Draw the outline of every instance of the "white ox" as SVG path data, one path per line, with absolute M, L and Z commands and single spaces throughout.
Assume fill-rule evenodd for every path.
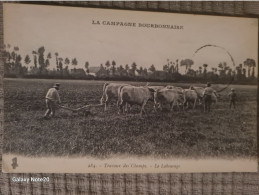
M 144 109 L 145 106 L 148 101 L 153 99 L 153 95 L 154 91 L 152 88 L 146 87 L 125 86 L 121 86 L 119 89 L 119 104 L 120 112 L 122 112 L 124 106 L 125 108 L 126 104 L 129 104 L 130 106 L 135 105 L 140 105 L 141 107 L 140 115 L 142 116 L 143 112 L 146 113 Z
M 198 96 L 195 90 L 189 89 L 185 89 L 184 91 L 183 89 L 184 101 L 184 105 L 185 107 L 187 103 L 187 107 L 189 107 L 189 103 L 193 103 L 193 109 L 195 108 L 197 100 L 198 100 Z
M 117 83 L 105 83 L 103 86 L 103 93 L 102 97 L 100 101 L 100 103 L 105 105 L 104 111 L 105 110 L 106 112 L 107 108 L 107 107 L 111 100 L 113 99 L 117 100 L 117 106 L 118 104 L 118 89 L 122 86 L 129 86 L 129 84 Z
M 166 88 L 169 89 L 174 89 L 178 91 L 179 92 L 183 92 L 184 89 L 183 88 L 170 85 L 167 85 Z
M 147 87 L 154 90 L 154 91 L 159 90 L 165 88 L 165 86 L 150 86 L 148 85 Z
M 184 100 L 183 94 L 176 89 L 169 89 L 165 88 L 160 90 L 155 91 L 154 98 L 154 109 L 156 112 L 156 105 L 158 105 L 158 104 L 162 106 L 162 105 L 169 104 L 170 106 L 170 110 L 173 111 L 173 108 L 175 104 L 176 104 L 179 110 L 180 110 L 179 104 L 181 104 L 185 101 Z
M 158 91 L 165 88 L 165 86 L 154 86 L 146 85 L 147 87 L 154 90 L 155 91 L 153 92 Z M 153 98 L 151 99 L 150 100 L 154 102 L 154 111 L 156 111 L 156 105 L 159 107 L 157 108 L 161 108 L 161 105 L 158 103 L 156 104 L 154 100 L 154 92 L 153 94 Z

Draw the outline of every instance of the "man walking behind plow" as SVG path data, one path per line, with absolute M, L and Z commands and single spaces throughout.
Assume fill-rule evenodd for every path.
M 56 110 L 57 104 L 60 104 L 61 103 L 59 94 L 58 92 L 60 85 L 59 83 L 55 83 L 55 84 L 52 88 L 51 87 L 48 91 L 45 98 L 46 99 L 46 103 L 47 111 L 45 113 L 44 117 L 45 119 L 54 117 L 55 116 L 55 112 Z

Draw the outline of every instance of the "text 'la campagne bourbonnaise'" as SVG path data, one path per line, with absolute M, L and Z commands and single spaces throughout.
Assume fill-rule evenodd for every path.
M 95 25 L 115 26 L 126 27 L 136 27 L 153 28 L 161 28 L 168 29 L 179 30 L 183 30 L 184 28 L 184 27 L 180 25 L 164 24 L 160 24 L 142 23 L 129 22 L 113 21 L 106 21 L 92 20 L 92 24 Z

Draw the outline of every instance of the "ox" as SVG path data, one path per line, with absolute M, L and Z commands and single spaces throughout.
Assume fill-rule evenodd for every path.
M 158 91 L 165 88 L 165 86 L 149 86 L 147 87 L 154 90 L 155 91 L 153 92 Z M 153 94 L 153 98 L 151 99 L 154 103 L 154 110 L 152 111 L 156 111 L 156 105 L 157 105 L 159 106 L 157 107 L 161 109 L 161 105 L 160 104 L 155 102 L 154 99 L 154 92 Z
M 102 97 L 100 101 L 101 104 L 105 104 L 105 108 L 104 109 L 106 112 L 107 108 L 107 107 L 111 100 L 113 99 L 117 100 L 117 106 L 118 104 L 118 89 L 122 86 L 129 86 L 128 84 L 118 83 L 105 83 L 103 87 L 103 93 Z
M 184 101 L 184 107 L 187 103 L 187 107 L 189 107 L 189 103 L 192 102 L 193 104 L 193 109 L 195 108 L 197 100 L 198 100 L 198 96 L 195 90 L 189 89 L 185 89 L 184 91 L 183 89 Z
M 150 84 L 148 81 L 147 84 L 144 86 L 154 90 L 155 92 L 155 90 L 159 90 L 165 88 L 165 86 L 153 85 L 155 86 L 150 85 Z
M 166 88 L 169 89 L 174 89 L 178 91 L 179 92 L 183 92 L 184 89 L 183 88 L 170 85 L 167 85 Z
M 129 104 L 130 106 L 135 105 L 140 105 L 141 107 L 140 115 L 142 116 L 143 112 L 146 113 L 144 109 L 145 106 L 148 101 L 153 99 L 153 95 L 154 91 L 152 88 L 146 87 L 125 86 L 124 86 L 121 86 L 119 89 L 119 105 L 120 111 L 121 113 L 126 104 Z
M 154 98 L 154 109 L 156 112 L 156 106 L 157 104 L 162 105 L 169 104 L 170 106 L 170 110 L 173 111 L 173 108 L 175 103 L 180 111 L 179 103 L 180 104 L 184 102 L 184 98 L 182 93 L 175 89 L 169 89 L 165 88 L 160 90 L 155 91 Z
M 164 86 L 150 86 L 148 82 L 146 86 L 147 87 L 154 90 L 154 91 L 158 91 L 166 87 Z M 154 92 L 153 94 L 153 98 L 151 100 L 155 103 L 155 102 L 154 101 Z M 156 107 L 156 103 L 155 105 L 154 103 L 154 111 L 156 111 L 155 109 Z M 158 107 L 161 108 L 161 106 L 158 102 Z
M 166 87 L 162 86 L 146 86 L 149 88 L 154 90 L 154 91 L 163 89 L 164 88 Z

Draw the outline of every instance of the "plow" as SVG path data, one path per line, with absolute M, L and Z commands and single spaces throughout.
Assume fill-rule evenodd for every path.
M 78 108 L 70 108 L 65 106 L 59 105 L 60 108 L 71 111 L 74 113 L 84 113 L 86 116 L 86 114 L 90 114 L 92 109 L 92 108 L 103 107 L 103 104 L 88 104 L 90 105 L 86 105 Z

